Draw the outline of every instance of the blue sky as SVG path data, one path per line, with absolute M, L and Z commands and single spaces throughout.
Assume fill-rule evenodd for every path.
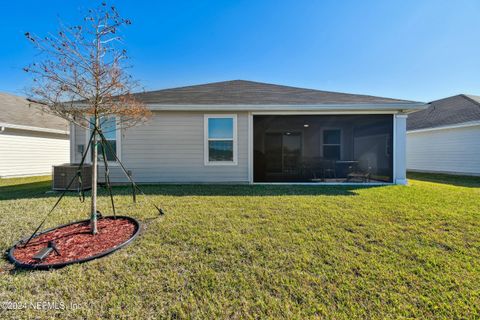
M 360 93 L 414 100 L 427 101 L 459 93 L 480 94 L 480 0 L 457 0 L 341 1 L 269 1 L 208 1 L 124 1 L 109 1 L 116 6 L 122 15 L 131 19 L 134 23 L 123 32 L 133 65 L 132 74 L 149 90 L 201 83 L 237 79 L 253 80 L 334 91 Z M 34 59 L 35 52 L 22 35 L 27 31 L 41 35 L 56 30 L 59 18 L 66 22 L 76 23 L 82 16 L 82 9 L 96 5 L 96 1 L 63 0 L 25 1 L 3 1 L 0 5 L 0 91 L 21 94 L 30 81 L 21 69 Z

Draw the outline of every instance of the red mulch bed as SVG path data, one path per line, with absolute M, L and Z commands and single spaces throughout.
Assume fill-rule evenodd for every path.
M 57 229 L 33 238 L 25 248 L 21 245 L 14 250 L 13 255 L 18 261 L 25 264 L 38 265 L 63 263 L 86 258 L 99 254 L 119 245 L 132 237 L 136 230 L 136 225 L 130 220 L 123 218 L 104 218 L 98 220 L 97 226 L 98 232 L 96 235 L 91 235 L 89 222 L 83 222 L 77 223 Z M 34 256 L 52 240 L 54 241 L 61 254 L 60 256 L 53 251 L 49 256 L 40 262 L 33 259 Z

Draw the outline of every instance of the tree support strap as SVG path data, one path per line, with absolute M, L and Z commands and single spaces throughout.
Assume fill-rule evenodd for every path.
M 113 155 L 130 182 L 132 186 L 133 197 L 133 201 L 136 202 L 136 191 L 140 192 L 142 195 L 147 196 L 146 195 L 139 186 L 135 183 L 112 147 L 108 142 L 100 129 L 96 126 L 94 126 L 86 149 L 83 155 L 80 163 L 77 169 L 77 174 L 73 177 L 52 208 L 46 215 L 42 221 L 23 246 L 27 246 L 44 224 L 49 216 L 55 209 L 68 191 L 75 180 L 78 179 L 78 183 L 77 190 L 79 194 L 80 201 L 83 202 L 85 198 L 84 190 L 84 186 L 82 178 L 82 170 L 89 150 L 92 144 L 93 138 L 95 134 L 99 135 L 101 139 L 103 161 L 105 165 L 105 180 L 110 197 L 114 217 L 116 217 L 116 212 L 112 190 L 109 175 L 109 171 L 108 162 L 106 156 L 105 146 L 107 146 Z M 164 214 L 163 210 L 146 197 L 147 201 L 156 208 L 160 215 Z
M 42 261 L 46 258 L 53 252 L 54 252 L 58 255 L 61 256 L 61 254 L 56 245 L 54 241 L 49 241 L 47 247 L 42 248 L 34 257 L 33 255 L 33 259 L 37 261 Z
M 102 155 L 104 163 L 105 169 L 104 176 L 105 174 L 105 181 L 109 194 L 111 201 L 112 210 L 114 218 L 116 219 L 116 213 L 114 201 L 113 194 L 110 182 L 109 173 L 109 169 L 108 162 L 105 150 L 106 146 L 102 138 L 101 142 L 102 148 Z M 101 130 L 97 130 L 100 135 Z
M 79 196 L 79 200 L 82 204 L 85 200 L 85 193 L 83 181 L 82 175 L 82 171 L 80 169 L 78 170 L 77 171 L 77 175 L 78 179 L 77 190 Z
M 100 137 L 103 142 L 103 143 L 107 145 L 110 151 L 114 156 L 116 160 L 119 164 L 122 170 L 129 180 L 132 186 L 133 191 L 134 189 L 138 190 L 142 195 L 146 196 L 146 194 L 140 188 L 133 180 L 125 167 L 116 154 L 116 153 L 106 139 L 102 132 L 100 131 L 99 133 Z M 156 208 L 160 215 L 164 214 L 163 210 L 160 208 L 146 197 L 147 201 Z M 135 195 L 135 191 L 133 193 L 134 200 L 136 199 Z
M 46 215 L 45 217 L 29 238 L 23 246 L 27 246 L 46 221 L 47 219 L 54 210 L 58 205 L 75 180 L 76 179 L 78 178 L 78 174 L 73 177 L 52 208 Z M 95 134 L 95 130 L 93 130 L 88 143 L 86 150 L 78 167 L 77 172 L 81 170 L 85 161 L 89 148 L 90 148 L 93 136 Z

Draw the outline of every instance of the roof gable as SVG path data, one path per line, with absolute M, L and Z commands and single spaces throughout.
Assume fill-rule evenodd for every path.
M 22 97 L 4 93 L 0 93 L 0 123 L 4 123 L 14 125 L 34 127 L 48 129 L 53 129 L 57 130 L 68 131 L 68 122 L 54 115 L 48 114 L 41 110 L 40 105 L 33 103 Z

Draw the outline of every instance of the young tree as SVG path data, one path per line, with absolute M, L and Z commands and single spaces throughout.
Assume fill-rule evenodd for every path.
M 29 90 L 29 98 L 43 104 L 45 111 L 63 118 L 76 125 L 89 130 L 101 130 L 102 122 L 109 117 L 115 117 L 117 124 L 116 129 L 131 127 L 147 119 L 150 113 L 146 107 L 134 98 L 131 92 L 139 86 L 125 71 L 127 58 L 126 50 L 121 47 L 122 39 L 118 33 L 120 27 L 132 24 L 129 20 L 121 17 L 115 7 L 103 3 L 96 8 L 89 10 L 81 24 L 72 26 L 60 25 L 59 32 L 42 37 L 29 33 L 24 34 L 27 38 L 39 51 L 38 60 L 23 69 L 33 75 L 33 85 Z M 91 208 L 91 232 L 97 234 L 97 198 L 99 134 L 93 134 L 92 149 L 92 185 Z

